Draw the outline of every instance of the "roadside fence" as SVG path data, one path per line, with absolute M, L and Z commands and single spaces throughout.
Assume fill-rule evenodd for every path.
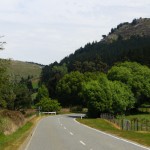
M 100 115 L 100 119 L 101 118 L 108 120 L 108 121 L 113 123 L 119 127 L 120 129 L 128 131 L 130 130 L 131 132 L 131 130 L 134 131 L 150 131 L 150 120 L 144 119 L 141 120 L 137 118 L 131 119 L 132 120 L 126 119 L 118 119 L 114 117 L 115 116 L 107 113 L 104 113 Z

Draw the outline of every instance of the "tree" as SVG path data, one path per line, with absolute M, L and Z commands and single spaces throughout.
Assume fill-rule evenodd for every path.
M 78 71 L 74 72 L 69 73 L 71 74 L 66 74 L 58 83 L 56 89 L 59 96 L 59 100 L 63 106 L 64 105 L 68 106 L 71 105 L 82 105 L 83 103 L 82 98 L 80 96 L 81 89 L 83 80 L 84 80 L 84 76 L 83 74 L 78 72 Z
M 59 104 L 57 100 L 52 100 L 49 98 L 45 97 L 41 99 L 40 102 L 36 104 L 37 107 L 41 107 L 42 111 L 51 112 L 52 111 L 56 111 L 56 112 L 60 110 L 61 109 L 60 102 Z
M 31 95 L 26 85 L 19 83 L 15 85 L 14 90 L 15 95 L 14 106 L 14 110 L 17 110 L 29 108 L 31 105 L 32 100 L 31 99 Z
M 102 74 L 101 74 L 97 80 L 92 80 L 84 83 L 83 86 L 83 92 L 84 96 L 88 101 L 88 116 L 91 117 L 99 117 L 100 113 L 111 113 L 115 114 L 119 113 L 122 114 L 130 110 L 134 106 L 135 100 L 133 93 L 132 93 L 130 88 L 126 85 L 122 83 L 117 81 L 113 81 L 113 82 L 108 80 L 106 75 Z
M 41 99 L 46 97 L 47 99 L 49 96 L 48 90 L 45 85 L 42 85 L 38 90 L 38 92 L 36 98 L 35 103 L 38 103 Z
M 51 96 L 51 97 L 55 98 L 57 94 L 56 91 L 56 86 L 58 82 L 64 75 L 68 73 L 68 69 L 65 63 L 64 63 L 60 65 L 59 66 L 57 62 L 55 62 L 51 64 L 50 65 L 43 68 L 42 71 L 42 80 L 41 80 L 43 84 L 45 84 L 48 89 L 49 93 Z
M 1 59 L 0 60 L 0 107 L 5 108 L 11 108 L 8 106 L 10 106 L 12 102 L 12 106 L 13 105 L 14 95 L 10 81 L 7 70 L 9 65 L 9 60 Z M 4 49 L 3 45 L 7 43 L 5 42 L 0 42 L 0 50 L 3 50 Z M 2 37 L 2 36 L 0 37 L 1 39 Z
M 32 91 L 33 93 L 32 79 L 31 81 L 32 77 L 30 76 L 29 75 L 27 79 L 26 77 L 26 79 L 22 77 L 20 82 L 21 84 L 25 84 L 31 93 Z
M 134 95 L 131 90 L 128 86 L 120 82 L 116 81 L 111 82 L 111 81 L 109 82 L 110 86 L 112 95 L 112 107 L 111 109 L 113 114 L 122 114 L 127 113 L 133 108 L 134 108 L 135 101 L 136 101 L 134 97 Z
M 88 102 L 88 116 L 91 117 L 97 117 L 103 112 L 109 112 L 111 111 L 112 101 L 112 95 L 111 90 L 108 79 L 107 79 L 106 75 L 102 74 L 101 73 L 98 80 L 92 80 L 83 84 L 83 94 L 85 98 Z
M 9 89 L 10 85 L 9 87 L 10 84 L 9 81 L 9 77 L 7 73 L 7 69 L 9 64 L 9 61 L 1 59 L 0 60 L 0 107 L 7 107 L 7 99 L 9 92 L 10 87 Z
M 125 63 L 121 63 L 111 68 L 108 73 L 108 78 L 113 81 L 115 80 L 120 81 L 128 85 L 131 89 L 135 96 L 137 100 L 136 105 L 138 107 L 143 104 L 146 103 L 150 103 L 150 69 L 146 66 L 142 66 L 141 64 L 134 62 L 123 62 Z

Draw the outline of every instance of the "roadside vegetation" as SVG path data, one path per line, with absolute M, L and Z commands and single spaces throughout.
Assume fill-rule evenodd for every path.
M 22 142 L 21 141 L 26 138 L 26 132 L 31 128 L 33 124 L 30 122 L 27 123 L 23 126 L 17 130 L 17 131 L 10 135 L 8 135 L 0 134 L 0 144 L 1 150 L 7 149 L 10 150 L 8 149 L 14 150 L 18 149 L 20 145 L 20 141 L 22 145 Z
M 79 122 L 91 127 L 99 130 L 102 131 L 112 134 L 116 136 L 118 136 L 126 139 L 131 140 L 138 143 L 146 146 L 150 146 L 150 142 L 149 141 L 150 137 L 150 133 L 149 132 L 145 132 L 129 131 L 124 131 L 120 129 L 119 129 L 113 124 L 103 119 L 77 119 L 78 122 L 79 120 Z
M 4 135 L 2 132 L 0 135 L 0 149 L 3 150 L 17 150 L 20 146 L 21 148 L 21 146 L 27 138 L 33 129 L 33 128 L 36 124 L 39 119 L 40 119 L 40 117 L 36 117 L 34 118 L 21 127 L 13 133 L 9 135 Z

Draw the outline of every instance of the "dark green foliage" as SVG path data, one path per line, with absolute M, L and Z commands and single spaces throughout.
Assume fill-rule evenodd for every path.
M 39 103 L 36 104 L 37 107 L 41 107 L 41 110 L 47 112 L 56 111 L 57 112 L 61 109 L 60 102 L 59 104 L 56 100 L 52 100 L 49 98 L 45 97 L 41 99 Z
M 19 83 L 11 80 L 11 78 L 8 74 L 7 69 L 9 65 L 9 61 L 5 60 L 0 60 L 0 94 L 0 107 L 9 109 L 14 110 L 18 110 L 26 108 L 29 108 L 31 105 L 31 92 L 29 87 L 28 80 L 22 78 L 22 79 Z
M 31 93 L 32 92 L 33 92 L 32 79 L 34 77 L 28 76 L 28 78 L 26 78 L 26 79 L 22 77 L 20 81 L 21 84 L 25 84 Z
M 45 84 L 48 89 L 49 93 L 50 96 L 52 97 L 56 97 L 56 86 L 58 82 L 64 75 L 68 73 L 68 70 L 65 63 L 61 65 L 60 65 L 56 62 L 53 63 L 48 66 L 45 66 L 42 70 L 41 78 L 41 82 Z
M 99 116 L 101 112 L 110 112 L 112 103 L 112 95 L 108 80 L 107 79 L 105 75 L 100 75 L 99 80 L 93 80 L 89 82 L 83 84 L 83 94 L 86 100 L 87 98 L 88 102 L 88 116 L 93 117 L 97 117 Z
M 100 113 L 104 113 L 106 112 L 108 113 L 119 114 L 117 113 L 122 114 L 133 108 L 135 101 L 135 100 L 134 96 L 129 87 L 124 84 L 123 83 L 114 81 L 114 82 L 108 80 L 106 76 L 107 75 L 101 74 L 98 80 L 92 80 L 89 82 L 85 82 L 83 85 L 83 93 L 84 97 L 88 100 L 88 116 L 93 117 L 99 117 Z
M 66 106 L 73 105 L 84 105 L 83 102 L 83 101 L 80 95 L 82 83 L 84 79 L 84 75 L 82 73 L 76 72 L 72 72 L 69 74 L 67 74 L 58 82 L 57 87 L 57 92 L 59 96 L 59 101 L 60 101 L 62 105 Z
M 30 108 L 32 102 L 31 97 L 32 91 L 33 87 L 32 89 L 31 77 L 27 76 L 29 77 L 26 79 L 22 78 L 20 82 L 17 81 L 19 80 L 13 80 L 17 78 L 13 76 L 15 75 L 10 75 L 10 73 L 8 73 L 8 68 L 10 69 L 11 62 L 10 60 L 6 60 L 0 59 L 0 108 L 5 108 L 13 110 L 19 110 L 23 109 Z M 2 50 L 3 49 L 2 44 L 3 46 L 4 42 L 0 42 L 0 50 Z
M 49 93 L 52 98 L 68 99 L 65 93 L 60 94 L 60 93 L 56 91 L 56 87 L 58 83 L 63 77 L 64 75 L 73 71 L 77 71 L 81 73 L 91 72 L 95 73 L 96 72 L 101 72 L 105 73 L 115 64 L 119 62 L 124 62 L 125 60 L 130 61 L 135 61 L 145 65 L 150 66 L 150 43 L 149 26 L 150 20 L 145 18 L 145 19 L 140 18 L 140 19 L 133 20 L 133 23 L 127 23 L 127 22 L 119 24 L 119 25 L 111 31 L 114 33 L 111 33 L 107 36 L 102 36 L 105 38 L 98 42 L 88 43 L 83 47 L 80 48 L 73 53 L 61 60 L 60 63 L 55 62 L 47 66 L 42 69 L 41 79 L 41 83 L 44 83 L 48 89 Z M 130 74 L 127 68 L 123 68 L 119 69 L 127 75 L 122 78 L 124 84 L 128 77 L 130 79 Z M 115 36 L 116 39 L 109 39 L 111 36 Z M 146 99 L 147 102 L 147 97 L 143 96 L 142 99 Z M 74 98 L 79 97 L 77 96 L 73 96 Z M 85 77 L 87 80 L 89 78 Z M 64 100 L 67 102 L 69 100 Z M 69 101 L 68 105 L 71 103 Z M 82 93 L 79 94 L 82 95 Z M 136 21 L 136 26 L 135 24 Z
M 129 113 L 132 108 L 134 108 L 134 103 L 135 105 L 136 99 L 135 100 L 134 95 L 131 90 L 128 86 L 122 83 L 117 81 L 112 81 L 114 82 L 109 82 L 111 88 L 112 98 L 112 110 L 111 108 L 112 113 L 116 115 L 116 114 L 120 114 Z
M 92 70 L 100 71 L 107 70 L 108 67 L 105 66 L 111 66 L 116 62 L 124 61 L 125 60 L 136 61 L 142 64 L 150 65 L 150 50 L 149 52 L 150 46 L 150 37 L 146 37 L 132 36 L 130 39 L 124 40 L 120 38 L 118 40 L 111 43 L 103 42 L 104 41 L 99 42 L 95 42 L 91 44 L 90 43 L 84 46 L 86 47 L 82 48 L 81 48 L 75 51 L 75 53 L 63 59 L 60 63 L 66 63 L 69 69 L 69 71 L 76 70 L 83 72 L 84 72 L 84 68 L 82 71 L 83 63 L 84 62 L 93 63 L 98 64 L 95 62 L 97 57 L 100 58 L 101 63 L 105 64 L 104 66 L 102 65 L 98 70 L 94 64 L 92 64 L 92 68 L 94 68 L 93 70 L 89 69 L 89 71 L 94 71 Z
M 18 83 L 20 84 L 16 84 L 14 88 L 15 97 L 14 102 L 14 110 L 19 110 L 27 108 L 30 108 L 32 100 L 31 102 L 31 92 L 30 94 L 29 90 L 25 84 Z
M 41 99 L 46 97 L 47 99 L 49 96 L 49 94 L 47 89 L 45 85 L 42 85 L 38 90 L 38 92 L 36 98 L 35 103 L 38 103 Z
M 10 95 L 9 95 L 11 91 L 10 86 L 8 73 L 7 75 L 7 68 L 9 64 L 9 61 L 0 59 L 0 107 L 5 107 L 6 109 L 7 105 L 7 100 L 8 100 Z
M 108 78 L 111 80 L 117 80 L 122 82 L 129 86 L 134 94 L 137 100 L 136 104 L 137 104 L 138 107 L 144 103 L 150 103 L 150 69 L 148 67 L 144 66 L 141 65 L 135 62 L 123 62 L 125 63 L 118 64 L 118 65 L 111 68 L 108 73 Z
M 88 71 L 98 70 L 94 64 L 98 64 L 95 62 L 96 58 L 100 58 L 100 61 L 108 66 L 112 66 L 114 63 L 126 60 L 132 61 L 136 61 L 142 64 L 149 65 L 150 65 L 150 36 L 149 32 L 150 20 L 149 18 L 143 18 L 145 19 L 139 18 L 141 19 L 134 19 L 132 23 L 125 22 L 118 25 L 117 28 L 112 28 L 111 32 L 107 36 L 103 36 L 102 40 L 98 42 L 89 43 L 82 47 L 76 50 L 74 54 L 70 54 L 69 56 L 64 58 L 60 63 L 61 64 L 66 63 L 69 69 L 69 73 L 71 71 L 75 71 L 75 69 L 79 71 L 84 72 L 84 69 L 82 70 L 83 63 L 85 62 L 91 64 L 92 62 L 92 68 L 91 70 L 91 66 Z M 98 71 L 103 70 L 102 71 L 106 69 L 105 66 L 101 66 L 101 69 Z

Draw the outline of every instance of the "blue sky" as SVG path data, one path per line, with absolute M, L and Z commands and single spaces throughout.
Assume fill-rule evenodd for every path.
M 119 23 L 124 22 L 131 22 L 135 18 L 150 18 L 150 0 L 0 0 L 0 35 L 6 36 L 0 40 L 2 41 L 6 41 L 5 50 L 0 52 L 0 58 L 10 58 L 15 60 L 30 61 L 45 64 L 49 64 L 55 61 L 59 61 L 82 46 L 89 42 L 97 41 L 101 40 L 103 34 L 108 34 L 112 27 L 116 27 Z

